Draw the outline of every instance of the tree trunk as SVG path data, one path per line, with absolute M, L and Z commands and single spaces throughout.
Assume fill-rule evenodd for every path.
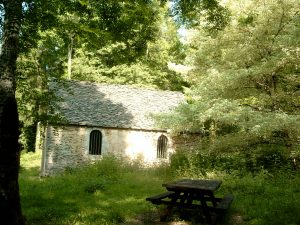
M 69 34 L 70 42 L 68 48 L 68 79 L 71 80 L 72 66 L 72 56 L 73 52 L 74 38 L 74 34 L 70 33 L 72 34 Z
M 2 1 L 5 13 L 4 19 L 3 36 L 2 51 L 0 55 L 0 221 L 10 225 L 19 225 L 24 224 L 24 221 L 21 210 L 20 201 L 18 179 L 20 150 L 18 142 L 19 132 L 19 124 L 16 100 L 15 97 L 16 80 L 15 76 L 17 55 L 18 57 L 19 36 L 22 13 L 22 0 L 4 0 Z

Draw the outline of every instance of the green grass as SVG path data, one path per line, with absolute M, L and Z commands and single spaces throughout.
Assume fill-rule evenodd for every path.
M 300 224 L 300 175 L 293 176 L 289 176 L 286 174 L 276 174 L 276 176 L 262 173 L 254 177 L 250 175 L 247 175 L 243 177 L 233 177 L 227 176 L 224 179 L 224 184 L 221 188 L 224 193 L 229 192 L 233 193 L 235 197 L 230 210 L 231 216 L 237 215 L 241 216 L 243 220 L 242 224 L 253 225 L 293 225 Z
M 20 178 L 20 188 L 23 212 L 27 219 L 27 223 L 32 225 L 55 224 L 120 224 L 128 223 L 140 214 L 155 210 L 154 206 L 145 201 L 146 197 L 163 191 L 161 184 L 166 178 L 166 174 L 163 167 L 159 170 L 144 170 L 135 165 L 123 164 L 117 159 L 112 157 L 108 157 L 100 163 L 85 169 L 75 170 L 69 170 L 67 173 L 53 177 L 48 177 L 40 178 L 38 175 L 38 165 L 34 159 L 39 156 L 27 155 L 23 155 L 22 158 Z
M 27 220 L 27 225 L 72 225 L 132 224 L 135 219 L 150 212 L 156 212 L 157 208 L 144 199 L 149 196 L 165 191 L 161 184 L 167 180 L 180 178 L 180 176 L 171 177 L 168 168 L 164 166 L 156 169 L 142 169 L 136 164 L 125 163 L 113 157 L 108 157 L 99 163 L 84 169 L 70 170 L 64 174 L 53 177 L 39 178 L 40 154 L 22 154 L 20 178 L 20 189 L 23 212 Z M 280 173 L 273 175 L 263 172 L 254 177 L 250 175 L 240 176 L 221 173 L 212 173 L 208 175 L 213 178 L 221 179 L 223 183 L 217 195 L 221 196 L 231 192 L 235 197 L 224 223 L 226 224 L 267 225 L 293 225 L 300 224 L 300 174 Z M 139 224 L 147 224 L 151 222 L 149 218 Z M 185 173 L 185 177 L 198 177 L 194 174 L 189 175 Z

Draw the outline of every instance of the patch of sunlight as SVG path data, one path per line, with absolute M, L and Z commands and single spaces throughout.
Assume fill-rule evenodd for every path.
M 72 219 L 69 218 L 68 221 L 64 221 L 67 223 L 65 224 L 83 225 L 90 224 L 94 224 L 101 221 L 102 223 L 100 224 L 108 224 L 103 219 L 107 217 L 108 215 L 108 213 L 100 209 L 95 209 L 97 210 L 83 211 L 82 211 L 77 214 L 73 215 Z
M 31 152 L 25 153 L 25 152 L 21 154 L 20 161 L 21 168 L 22 167 L 26 169 L 39 168 L 41 165 L 41 158 L 42 152 L 40 151 L 36 151 L 38 152 Z
M 118 201 L 115 202 L 119 204 L 130 203 L 141 203 L 139 202 L 144 201 L 144 199 L 133 197 L 135 196 L 131 196 L 129 197 L 128 197 L 124 199 L 122 199 Z
M 99 200 L 95 202 L 98 203 L 99 206 L 104 207 L 108 207 L 112 204 L 108 201 L 103 199 L 97 199 Z
M 94 193 L 95 196 L 100 197 L 104 197 L 105 195 L 105 193 L 104 192 L 100 190 L 96 190 Z
M 207 178 L 212 179 L 217 177 L 217 174 L 214 172 L 207 172 L 206 174 Z
M 206 175 L 207 178 L 210 179 L 219 179 L 225 176 L 226 174 L 219 171 L 210 171 L 212 172 L 207 172 Z

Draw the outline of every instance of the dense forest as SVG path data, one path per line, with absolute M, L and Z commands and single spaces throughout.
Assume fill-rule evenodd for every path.
M 29 152 L 34 150 L 36 126 L 38 122 L 44 122 L 57 119 L 46 116 L 51 108 L 50 101 L 56 97 L 49 90 L 48 85 L 52 80 L 61 81 L 70 79 L 113 84 L 124 84 L 156 89 L 180 91 L 185 94 L 187 101 L 170 114 L 157 116 L 157 123 L 170 127 L 173 134 L 196 134 L 202 138 L 194 149 L 181 149 L 174 156 L 170 165 L 177 169 L 199 171 L 203 174 L 212 169 L 224 170 L 230 173 L 238 170 L 253 173 L 263 170 L 271 171 L 282 168 L 292 171 L 298 170 L 300 159 L 300 5 L 299 0 L 251 0 L 247 1 L 237 0 L 153 1 L 145 0 L 127 1 L 109 0 L 105 1 L 89 0 L 49 0 L 0 0 L 1 16 L 0 95 L 0 215 L 9 220 L 13 224 L 24 224 L 19 203 L 18 185 L 19 151 Z
M 169 124 L 175 133 L 199 133 L 204 137 L 199 145 L 199 151 L 194 152 L 190 160 L 199 165 L 203 161 L 203 157 L 214 161 L 213 166 L 217 165 L 224 169 L 243 168 L 252 171 L 282 167 L 299 167 L 299 109 L 300 103 L 299 48 L 300 28 L 299 24 L 299 1 L 281 1 L 277 2 L 269 1 L 251 1 L 244 3 L 237 1 L 230 1 L 226 4 L 226 8 L 230 13 L 230 20 L 222 30 L 212 32 L 198 25 L 193 31 L 193 37 L 187 50 L 185 59 L 193 68 L 188 75 L 188 81 L 191 87 L 185 91 L 189 103 L 180 106 L 174 114 L 161 117 L 160 122 Z M 199 154 L 198 159 L 194 157 L 194 153 Z

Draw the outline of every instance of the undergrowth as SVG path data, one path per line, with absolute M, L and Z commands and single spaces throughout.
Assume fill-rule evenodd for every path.
M 165 191 L 161 184 L 167 181 L 183 178 L 212 178 L 222 180 L 222 184 L 216 195 L 220 197 L 231 192 L 235 197 L 224 222 L 225 224 L 266 225 L 272 224 L 289 225 L 300 224 L 300 174 L 279 169 L 275 174 L 262 170 L 254 174 L 234 172 L 228 173 L 221 171 L 214 170 L 203 172 L 193 169 L 181 170 L 166 166 L 144 169 L 137 163 L 130 163 L 111 156 L 106 157 L 94 165 L 79 169 L 69 169 L 63 174 L 51 177 L 39 177 L 39 161 L 40 155 L 36 153 L 22 154 L 20 177 L 20 187 L 22 207 L 28 225 L 71 225 L 140 224 L 154 224 L 150 217 L 136 222 L 140 215 L 145 215 L 150 212 L 157 212 L 158 208 L 145 200 L 146 197 Z

